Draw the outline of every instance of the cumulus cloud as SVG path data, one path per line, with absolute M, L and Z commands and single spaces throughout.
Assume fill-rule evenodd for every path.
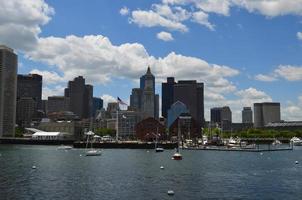
M 193 21 L 205 26 L 211 30 L 214 30 L 214 25 L 211 24 L 208 20 L 208 14 L 206 14 L 206 13 L 202 11 L 197 11 L 199 12 L 194 12 L 193 15 L 192 21 L 193 19 Z
M 112 96 L 108 94 L 105 94 L 101 96 L 101 98 L 103 101 L 103 106 L 106 110 L 108 103 L 114 102 L 117 102 L 116 98 L 115 98 Z
M 42 99 L 48 99 L 49 96 L 60 96 L 64 95 L 64 92 L 65 86 L 61 85 L 50 86 L 48 85 L 42 88 Z
M 297 32 L 297 38 L 300 40 L 302 40 L 302 32 Z
M 42 70 L 34 69 L 30 71 L 30 74 L 37 74 L 42 75 L 43 79 L 43 82 L 48 85 L 49 84 L 58 84 L 58 83 L 66 81 L 66 80 L 57 73 L 53 71 L 48 71 L 44 70 L 44 71 Z
M 129 9 L 128 8 L 124 6 L 124 7 L 120 9 L 120 14 L 124 16 L 129 14 Z
M 302 67 L 300 66 L 284 65 L 280 65 L 269 75 L 267 75 L 259 74 L 255 76 L 255 79 L 261 81 L 273 82 L 272 81 L 278 80 L 278 78 L 282 78 L 288 81 L 301 81 L 302 79 Z
M 162 31 L 163 32 L 157 33 L 157 38 L 164 41 L 170 41 L 174 40 L 173 35 L 172 37 L 171 33 L 166 32 Z
M 188 29 L 184 23 L 190 19 L 194 22 L 201 24 L 211 30 L 214 30 L 215 25 L 208 20 L 210 14 L 215 13 L 224 16 L 229 16 L 231 8 L 234 7 L 244 9 L 251 13 L 255 13 L 263 15 L 269 18 L 286 15 L 302 15 L 302 0 L 294 0 L 290 1 L 286 0 L 254 0 L 256 1 L 248 0 L 162 0 L 162 4 L 152 4 L 150 10 L 139 10 L 133 11 L 131 21 L 139 26 L 150 27 L 159 26 L 167 28 L 171 30 L 176 30 L 184 32 L 188 32 Z M 298 32 L 296 37 L 301 38 L 300 32 Z M 187 6 L 191 8 L 190 11 L 186 10 Z
M 134 23 L 141 27 L 164 27 L 170 30 L 173 30 L 183 32 L 187 32 L 188 30 L 187 26 L 186 26 L 180 22 L 171 20 L 166 18 L 155 12 L 151 10 L 150 11 L 136 10 L 134 11 L 132 11 L 132 15 L 130 21 L 132 23 Z
M 284 65 L 280 65 L 274 72 L 280 77 L 281 77 L 289 81 L 301 81 L 302 79 L 302 67 L 298 66 Z
M 288 102 L 286 106 L 284 107 L 285 108 L 281 107 L 282 117 L 284 120 L 291 121 L 301 121 L 302 119 L 302 95 L 300 96 L 299 96 L 297 101 L 295 102 Z
M 272 82 L 277 80 L 276 76 L 275 78 L 274 75 L 269 75 L 259 74 L 255 76 L 255 79 L 259 81 L 268 82 Z
M 38 36 L 41 31 L 40 27 L 48 23 L 54 13 L 54 9 L 42 0 L 10 0 L 8 1 L 2 0 L 0 8 L 0 43 L 5 44 L 13 48 L 23 51 L 28 50 L 34 48 L 38 40 Z

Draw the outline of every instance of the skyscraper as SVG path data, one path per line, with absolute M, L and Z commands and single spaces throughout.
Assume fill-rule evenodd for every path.
M 0 45 L 0 136 L 15 136 L 16 109 L 17 77 L 17 66 L 18 60 L 17 56 L 12 49 L 2 45 Z
M 173 96 L 173 102 L 180 101 L 186 105 L 190 113 L 193 118 L 197 123 L 197 126 L 200 131 L 200 127 L 204 127 L 204 85 L 203 83 L 199 83 L 195 80 L 181 80 L 174 84 L 173 91 L 174 95 Z
M 130 109 L 139 112 L 142 119 L 149 118 L 147 117 L 152 117 L 158 119 L 159 117 L 159 95 L 155 93 L 155 78 L 151 71 L 150 67 L 149 66 L 145 75 L 141 76 L 140 81 L 140 87 L 142 88 L 133 88 L 130 97 Z
M 18 75 L 17 78 L 17 110 L 16 121 L 18 125 L 22 127 L 29 126 L 29 125 L 37 112 L 37 110 L 42 109 L 42 76 L 37 74 L 31 74 L 27 75 Z
M 253 113 L 251 107 L 244 107 L 242 111 L 242 123 L 246 124 L 250 124 L 253 123 Z
M 261 128 L 271 122 L 280 122 L 281 118 L 280 109 L 280 103 L 274 102 L 265 102 L 263 103 L 254 103 L 254 127 L 257 128 Z
M 95 117 L 97 116 L 95 116 L 98 110 L 99 112 L 103 107 L 103 99 L 95 97 L 93 97 L 93 105 L 92 116 Z
M 69 110 L 73 112 L 75 114 L 81 119 L 89 118 L 92 117 L 93 96 L 93 86 L 89 85 L 85 85 L 85 79 L 81 76 L 77 77 L 72 81 L 68 81 L 68 88 L 65 89 L 65 97 L 69 97 L 70 103 L 70 108 Z
M 174 77 L 168 77 L 166 83 L 162 83 L 162 116 L 166 118 L 167 120 L 168 114 L 167 116 L 168 111 L 173 103 L 175 103 L 173 98 L 174 94 L 174 90 L 173 89 L 175 82 Z

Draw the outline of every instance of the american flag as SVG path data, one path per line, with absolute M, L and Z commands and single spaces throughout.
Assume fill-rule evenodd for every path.
M 117 99 L 117 100 L 119 104 L 124 105 L 128 105 L 126 103 L 122 101 L 118 96 Z

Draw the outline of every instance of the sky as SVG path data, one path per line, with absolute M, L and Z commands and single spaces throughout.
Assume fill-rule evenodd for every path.
M 103 98 L 106 104 L 118 96 L 128 103 L 132 88 L 139 87 L 139 77 L 145 73 L 148 65 L 156 78 L 156 92 L 161 95 L 161 83 L 169 76 L 173 76 L 178 80 L 192 79 L 205 83 L 205 118 L 209 120 L 210 107 L 230 106 L 234 122 L 241 122 L 241 111 L 243 106 L 252 106 L 257 102 L 281 102 L 281 119 L 286 120 L 302 120 L 302 0 L 159 0 L 155 1 L 127 0 L 23 0 L 0 0 L 0 44 L 4 44 L 15 49 L 19 59 L 18 74 L 37 73 L 43 75 L 43 98 L 53 95 L 62 95 L 68 81 L 80 75 L 84 76 L 86 82 L 94 86 L 94 96 Z

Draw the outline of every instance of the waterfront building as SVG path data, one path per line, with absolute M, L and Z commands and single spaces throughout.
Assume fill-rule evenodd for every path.
M 154 118 L 150 117 L 143 120 L 136 124 L 135 128 L 136 134 L 137 139 L 143 141 L 155 141 L 156 139 L 156 135 L 158 135 L 158 139 L 161 140 L 162 140 L 166 139 L 165 128 L 165 126 L 163 125 L 157 120 Z
M 232 113 L 230 107 L 226 106 L 222 107 L 219 107 L 211 108 L 211 124 L 213 124 L 219 126 L 224 131 L 231 131 L 232 125 Z
M 92 116 L 95 118 L 98 111 L 100 111 L 103 107 L 103 99 L 95 97 L 93 97 L 93 105 L 92 112 Z
M 170 127 L 175 120 L 183 113 L 189 113 L 189 109 L 188 111 L 187 106 L 183 103 L 179 101 L 176 101 L 175 103 L 171 105 L 170 109 L 168 110 L 168 114 L 167 127 L 170 128 Z
M 75 121 L 52 121 L 44 122 L 42 121 L 38 126 L 37 128 L 40 130 L 47 132 L 62 132 L 67 133 L 72 137 L 76 139 L 81 139 L 83 135 L 84 131 L 83 125 L 79 122 Z
M 188 113 L 181 113 L 177 118 L 171 125 L 169 128 L 169 138 L 172 139 L 174 138 L 175 140 L 178 135 L 178 130 L 180 130 L 180 134 L 182 139 L 192 139 L 197 137 L 201 137 L 201 130 L 199 129 L 197 121 Z
M 8 136 L 12 137 L 15 136 L 16 109 L 16 104 L 17 82 L 17 70 L 18 60 L 17 56 L 11 48 L 1 45 L 0 46 L 0 136 Z
M 242 111 L 242 123 L 244 123 L 248 124 L 253 123 L 253 113 L 251 107 L 244 107 Z
M 302 121 L 282 121 L 278 122 L 271 122 L 265 125 L 264 129 L 283 131 L 293 131 L 302 130 Z
M 47 108 L 48 114 L 51 113 L 55 112 L 70 111 L 70 99 L 69 97 L 61 96 L 49 96 L 47 102 Z
M 174 77 L 168 77 L 166 83 L 162 83 L 162 116 L 166 118 L 167 120 L 168 116 L 168 111 L 173 103 L 174 103 L 174 98 L 173 100 L 174 95 L 174 91 L 173 88 L 175 83 L 176 85 Z
M 85 80 L 82 76 L 78 76 L 80 77 L 76 77 L 73 81 L 68 81 L 68 86 L 65 90 L 65 97 L 69 97 L 70 101 L 70 111 L 74 112 L 77 115 L 82 119 L 88 118 L 92 117 L 93 96 L 93 86 L 85 84 Z
M 173 95 L 174 102 L 179 101 L 180 101 L 186 105 L 192 118 L 197 122 L 197 126 L 201 131 L 201 127 L 204 127 L 204 85 L 203 83 L 199 83 L 195 80 L 180 80 L 176 84 L 175 83 L 173 88 L 174 92 L 174 97 Z
M 118 123 L 118 131 L 119 137 L 125 138 L 129 138 L 133 139 L 135 136 L 135 126 L 138 122 L 140 118 L 139 117 L 139 113 L 135 111 L 133 111 L 121 110 L 120 112 L 119 110 Z M 116 128 L 117 127 L 113 128 L 116 129 Z
M 257 128 L 261 128 L 265 127 L 268 123 L 275 122 L 279 122 L 281 121 L 280 104 L 281 103 L 275 102 L 264 102 L 262 103 L 254 103 L 254 127 Z

